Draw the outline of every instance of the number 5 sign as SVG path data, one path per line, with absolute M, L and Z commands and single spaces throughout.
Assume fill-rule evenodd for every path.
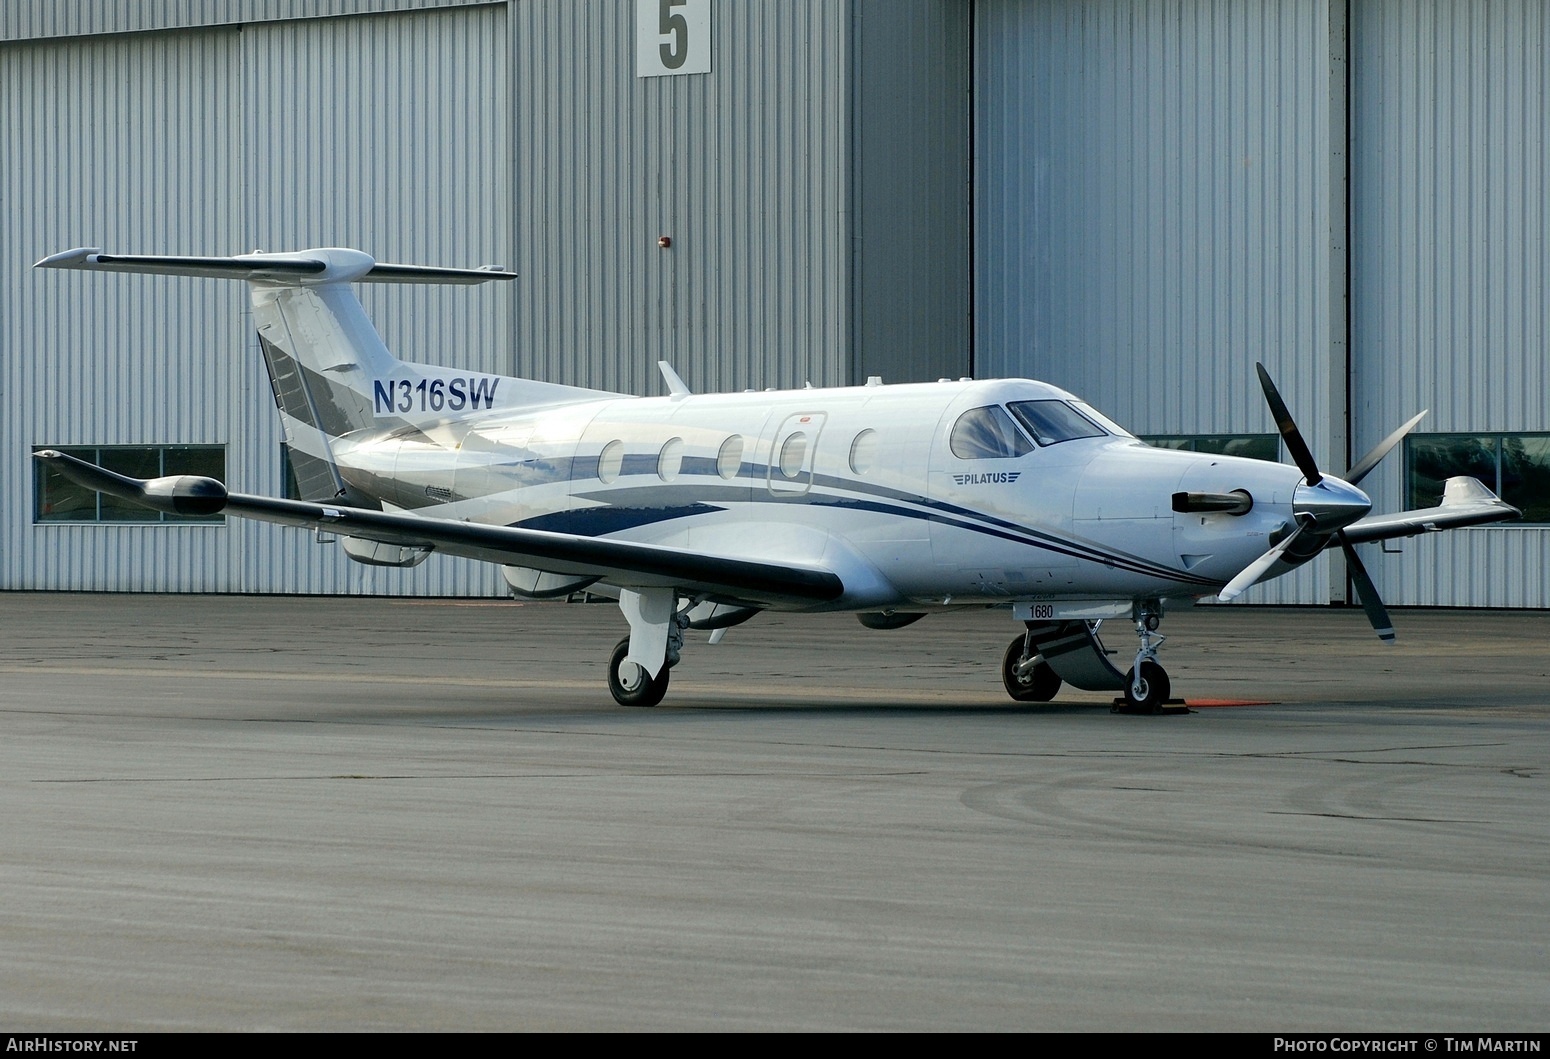
M 676 74 L 710 73 L 711 69 L 711 0 L 637 0 L 637 76 L 642 77 Z

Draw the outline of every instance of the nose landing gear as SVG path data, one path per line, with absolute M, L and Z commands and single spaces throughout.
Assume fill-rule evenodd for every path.
M 1133 666 L 1126 675 L 1126 684 L 1124 689 L 1125 711 L 1141 713 L 1158 713 L 1169 700 L 1171 688 L 1168 676 L 1156 659 L 1157 649 L 1167 638 L 1157 632 L 1162 618 L 1162 605 L 1160 600 L 1154 599 L 1137 603 L 1134 611 L 1136 630 L 1140 642 Z

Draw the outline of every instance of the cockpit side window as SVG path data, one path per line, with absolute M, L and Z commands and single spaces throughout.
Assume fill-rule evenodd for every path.
M 1066 402 L 1054 399 L 1018 402 L 1009 406 L 1016 417 L 1029 431 L 1040 445 L 1047 446 L 1076 439 L 1105 436 L 1105 431 Z
M 952 454 L 963 459 L 1014 458 L 1032 451 L 1033 446 L 1016 426 L 1006 411 L 999 406 L 986 406 L 967 411 L 958 418 L 951 431 L 949 442 Z

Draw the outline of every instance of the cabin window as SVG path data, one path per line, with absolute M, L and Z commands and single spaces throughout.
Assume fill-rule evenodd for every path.
M 725 440 L 721 446 L 717 458 L 717 472 L 723 479 L 731 480 L 736 477 L 741 467 L 744 448 L 744 438 L 740 435 L 732 435 Z
M 874 467 L 879 449 L 878 432 L 869 428 L 860 432 L 853 441 L 850 453 L 850 468 L 857 475 L 867 475 Z
M 610 442 L 603 448 L 598 461 L 598 478 L 605 484 L 614 482 L 622 469 L 625 451 L 622 441 L 615 440 Z
M 223 524 L 225 515 L 183 516 L 159 512 L 76 484 L 35 460 L 34 521 L 38 523 L 196 523 Z M 173 445 L 169 446 L 107 446 L 85 447 L 45 446 L 124 475 L 142 479 L 179 475 L 191 475 L 226 480 L 226 454 L 224 446 Z
M 683 439 L 675 437 L 664 443 L 660 451 L 658 465 L 658 474 L 660 479 L 665 482 L 671 482 L 677 479 L 681 470 L 684 450 L 684 443 Z
M 987 406 L 970 410 L 962 414 L 955 423 L 950 434 L 949 445 L 953 455 L 963 459 L 1014 458 L 1032 451 L 1033 446 L 1017 428 L 1005 410 L 999 406 Z
M 805 433 L 797 432 L 788 436 L 782 446 L 779 459 L 779 469 L 787 479 L 796 479 L 803 469 L 808 443 Z
M 1039 400 L 1012 403 L 1009 407 L 1042 447 L 1076 439 L 1105 436 L 1105 431 L 1069 404 L 1060 400 Z

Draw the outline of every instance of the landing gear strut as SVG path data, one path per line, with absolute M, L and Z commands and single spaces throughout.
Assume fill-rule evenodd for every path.
M 1156 660 L 1156 650 L 1167 638 L 1157 633 L 1162 615 L 1161 601 L 1154 599 L 1137 603 L 1134 612 L 1136 631 L 1140 642 L 1134 664 L 1126 676 L 1124 694 L 1125 710 L 1142 713 L 1158 713 L 1169 700 L 1171 688 L 1168 676 Z
M 621 607 L 631 624 L 631 635 L 616 643 L 609 661 L 608 678 L 609 689 L 618 705 L 630 707 L 654 707 L 662 701 L 668 687 L 670 670 L 679 660 L 684 641 L 684 631 L 690 624 L 689 612 L 693 603 L 678 609 L 676 596 L 669 590 L 650 590 L 639 592 L 625 590 L 621 595 Z M 629 658 L 631 645 L 638 637 L 639 658 L 644 655 L 648 663 L 655 651 L 660 651 L 661 664 L 654 676 L 646 666 Z

